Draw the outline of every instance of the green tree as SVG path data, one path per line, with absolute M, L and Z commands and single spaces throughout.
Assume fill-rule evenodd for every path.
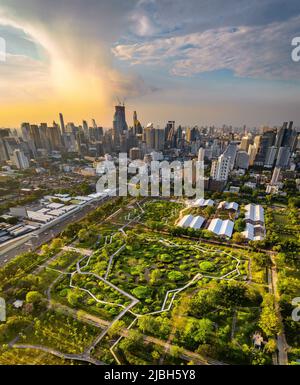
M 235 221 L 234 228 L 237 232 L 241 232 L 245 230 L 245 220 L 243 218 L 239 218 Z
M 139 318 L 138 321 L 138 326 L 141 331 L 145 333 L 155 334 L 157 333 L 159 329 L 159 325 L 157 322 L 156 318 L 150 315 L 146 315 L 144 316 Z
M 182 273 L 178 271 L 174 270 L 168 273 L 168 279 L 172 281 L 180 281 L 184 279 L 185 277 L 186 276 Z
M 41 302 L 41 301 L 43 298 L 42 294 L 41 294 L 37 291 L 29 291 L 26 295 L 26 301 L 27 303 L 31 303 L 35 304 Z
M 239 232 L 235 232 L 232 237 L 232 242 L 235 243 L 239 243 L 237 244 L 244 242 L 245 240 L 245 239 L 244 235 Z
M 78 289 L 70 289 L 69 291 L 68 289 L 67 299 L 70 305 L 74 307 L 77 305 L 78 305 L 78 301 L 81 295 Z
M 119 345 L 121 349 L 125 352 L 134 352 L 138 350 L 143 344 L 143 336 L 139 331 L 135 330 L 130 330 L 127 337 L 121 340 L 121 341 Z
M 234 307 L 237 306 L 242 306 L 248 299 L 247 292 L 247 288 L 245 284 L 241 282 L 229 281 L 224 281 L 219 284 L 216 293 L 216 298 L 217 302 L 224 306 Z
M 159 269 L 155 269 L 151 271 L 150 276 L 150 284 L 153 285 L 158 281 L 161 276 L 161 273 Z
M 212 335 L 213 331 L 213 322 L 210 320 L 205 318 L 198 320 L 193 318 L 189 318 L 184 329 L 184 332 L 183 337 L 188 340 L 196 342 L 203 344 L 208 342 Z
M 120 335 L 122 331 L 125 327 L 125 322 L 122 320 L 116 320 L 118 321 L 114 322 L 110 329 L 108 330 L 108 334 L 111 338 Z
M 275 300 L 273 295 L 269 293 L 265 295 L 262 305 L 262 311 L 260 316 L 259 325 L 265 334 L 269 337 L 273 336 L 279 333 L 281 329 L 280 324 L 275 307 Z
M 132 290 L 133 295 L 140 299 L 144 299 L 145 298 L 150 297 L 151 293 L 151 289 L 145 286 L 139 286 Z

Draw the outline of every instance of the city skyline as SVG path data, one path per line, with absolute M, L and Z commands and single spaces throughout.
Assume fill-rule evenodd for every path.
M 67 121 L 80 121 L 93 118 L 103 127 L 112 128 L 111 112 L 118 98 L 125 101 L 128 114 L 138 111 L 142 125 L 150 122 L 163 127 L 166 121 L 173 119 L 181 125 L 219 125 L 226 124 L 236 126 L 280 125 L 282 121 L 293 120 L 298 127 L 300 123 L 300 114 L 297 101 L 300 96 L 299 86 L 300 64 L 291 60 L 292 38 L 297 36 L 300 16 L 300 4 L 295 1 L 285 2 L 278 0 L 260 2 L 232 1 L 224 3 L 216 0 L 209 3 L 191 0 L 183 5 L 180 1 L 141 0 L 137 1 L 52 1 L 51 6 L 45 1 L 28 0 L 25 4 L 17 0 L 0 0 L 0 37 L 6 40 L 6 61 L 0 63 L 0 86 L 1 96 L 0 127 L 18 128 L 23 121 L 51 123 L 58 111 L 62 111 Z

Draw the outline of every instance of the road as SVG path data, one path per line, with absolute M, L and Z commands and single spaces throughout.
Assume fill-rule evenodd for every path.
M 28 251 L 35 250 L 44 244 L 50 241 L 61 233 L 67 225 L 81 220 L 90 212 L 94 210 L 98 207 L 102 205 L 110 199 L 112 199 L 115 197 L 107 197 L 99 201 L 93 202 L 89 204 L 84 207 L 79 211 L 71 215 L 63 220 L 53 228 L 47 229 L 36 237 L 32 235 L 29 241 L 25 240 L 23 244 L 19 245 L 7 252 L 1 251 L 0 254 L 0 267 L 4 266 L 8 262 L 15 257 Z

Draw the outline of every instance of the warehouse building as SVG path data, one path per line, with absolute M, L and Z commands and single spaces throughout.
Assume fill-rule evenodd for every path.
M 219 203 L 218 208 L 218 209 L 229 210 L 237 211 L 239 207 L 238 203 L 234 202 L 231 202 L 223 201 Z
M 264 211 L 263 206 L 250 203 L 251 204 L 246 205 L 245 208 L 246 212 L 245 213 L 245 219 L 246 223 L 249 223 L 253 225 L 257 225 L 259 224 L 262 226 L 264 226 Z
M 222 220 L 218 218 L 214 218 L 210 223 L 208 229 L 210 231 L 214 233 L 219 236 L 223 236 L 227 238 L 231 238 L 233 230 L 234 224 L 234 222 L 230 220 Z

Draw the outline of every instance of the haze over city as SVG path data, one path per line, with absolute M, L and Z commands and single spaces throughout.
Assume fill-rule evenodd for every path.
M 51 123 L 61 109 L 69 122 L 94 118 L 104 127 L 112 127 L 111 116 L 117 97 L 125 101 L 128 113 L 138 110 L 142 125 L 150 121 L 162 126 L 171 118 L 184 125 L 216 125 L 229 124 L 240 126 L 281 125 L 282 121 L 293 120 L 298 127 L 300 120 L 299 100 L 300 94 L 299 82 L 300 64 L 291 60 L 291 39 L 299 33 L 300 4 L 297 0 L 250 1 L 206 1 L 192 0 L 187 3 L 180 0 L 114 0 L 108 1 L 84 0 L 48 0 L 0 0 L 0 35 L 6 42 L 6 61 L 0 63 L 0 127 L 18 128 L 23 121 Z

